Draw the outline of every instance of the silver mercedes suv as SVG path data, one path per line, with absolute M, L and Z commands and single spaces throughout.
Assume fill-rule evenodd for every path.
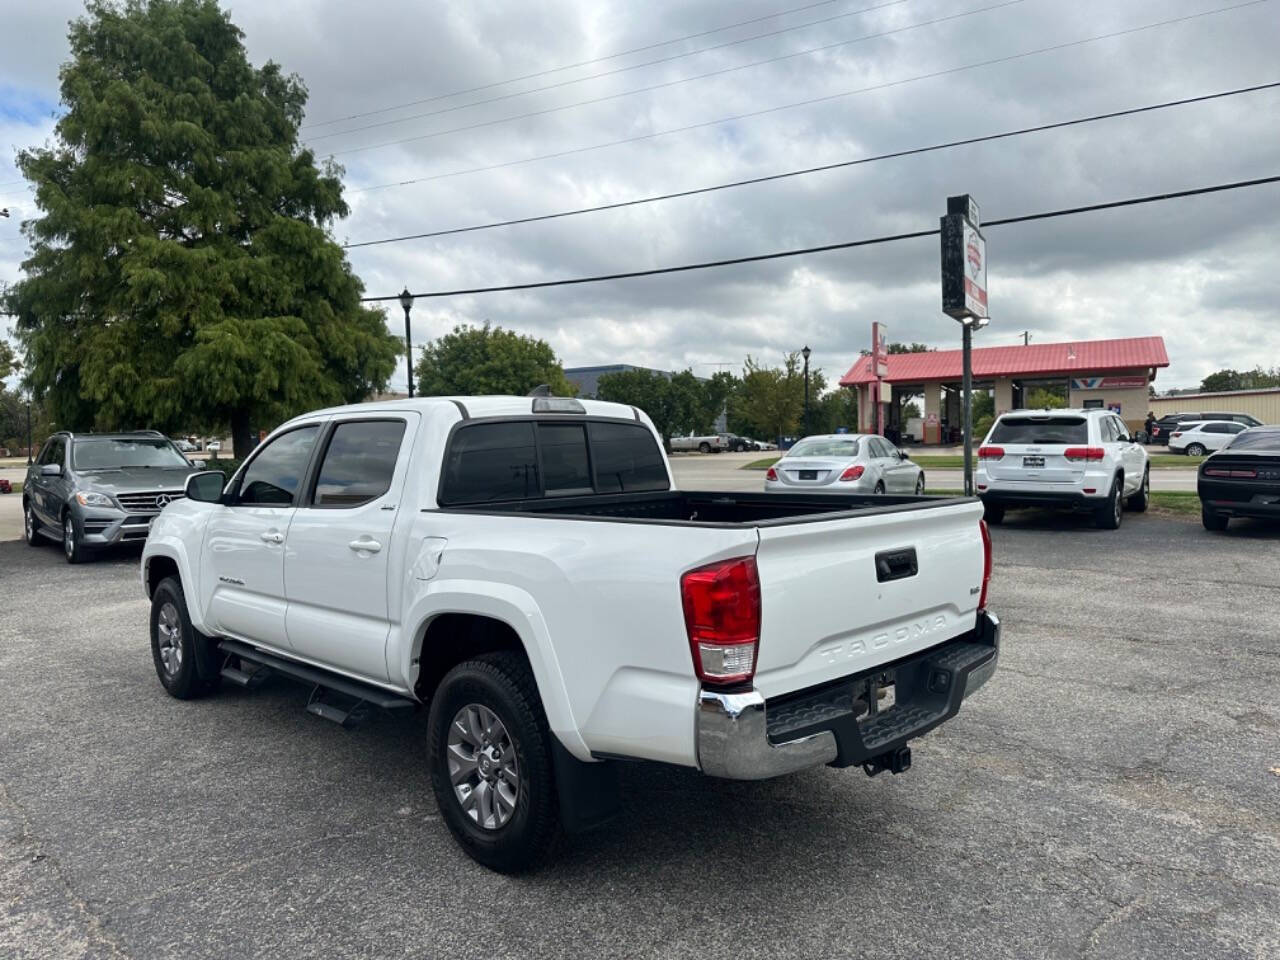
M 80 434 L 63 431 L 51 435 L 28 470 L 22 493 L 26 542 L 34 546 L 44 537 L 61 543 L 68 563 L 86 560 L 93 549 L 146 538 L 152 518 L 172 500 L 182 498 L 187 476 L 203 468 L 203 461 L 190 462 L 167 437 L 157 431 L 102 434 Z

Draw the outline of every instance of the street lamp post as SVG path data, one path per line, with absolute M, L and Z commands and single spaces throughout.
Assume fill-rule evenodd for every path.
M 807 344 L 801 351 L 804 362 L 804 432 L 807 437 L 810 431 L 810 413 L 809 384 L 809 362 L 811 351 Z
M 405 317 L 405 336 L 407 365 L 408 395 L 410 399 L 414 397 L 411 336 L 410 325 L 410 313 L 414 298 L 406 286 L 399 296 L 399 301 L 404 311 Z

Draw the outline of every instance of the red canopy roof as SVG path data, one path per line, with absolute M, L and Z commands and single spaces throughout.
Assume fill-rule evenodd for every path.
M 972 369 L 975 378 L 1098 374 L 1169 366 L 1169 361 L 1162 336 L 1136 338 L 990 347 L 975 347 L 972 351 Z M 959 380 L 962 376 L 962 351 L 956 349 L 893 355 L 887 357 L 888 374 L 885 379 L 892 383 Z M 840 381 L 841 386 L 851 386 L 874 381 L 870 355 L 860 357 Z

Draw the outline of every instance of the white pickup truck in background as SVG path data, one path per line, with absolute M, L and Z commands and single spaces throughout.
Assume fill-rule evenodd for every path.
M 631 406 L 559 398 L 463 397 L 373 403 L 314 412 L 278 427 L 228 481 L 217 471 L 191 476 L 186 495 L 156 517 L 141 560 L 156 671 L 166 690 L 181 700 L 209 693 L 225 682 L 250 688 L 277 673 L 310 684 L 309 711 L 348 725 L 369 709 L 429 708 L 427 759 L 440 812 L 457 840 L 478 861 L 501 871 L 525 870 L 545 860 L 561 830 L 577 831 L 604 821 L 619 809 L 617 759 L 642 759 L 696 768 L 711 776 L 757 780 L 824 764 L 900 772 L 910 765 L 908 742 L 948 719 L 996 669 L 1000 624 L 984 607 L 992 563 L 979 501 L 930 497 L 678 492 L 651 421 Z

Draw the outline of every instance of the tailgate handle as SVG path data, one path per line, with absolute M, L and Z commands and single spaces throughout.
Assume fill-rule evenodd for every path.
M 899 550 L 884 551 L 876 554 L 875 559 L 877 579 L 880 583 L 912 577 L 918 573 L 918 567 L 916 551 L 913 547 Z

